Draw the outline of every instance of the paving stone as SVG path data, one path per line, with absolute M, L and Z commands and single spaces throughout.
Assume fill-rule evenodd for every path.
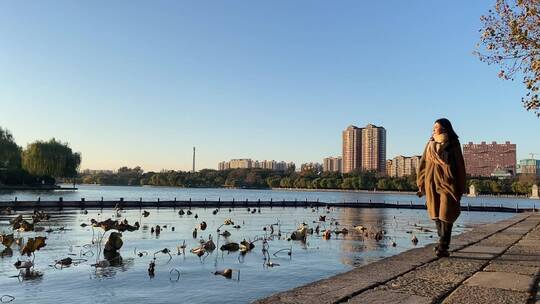
M 498 263 L 512 265 L 524 266 L 531 267 L 540 267 L 540 263 L 536 261 L 527 261 L 516 259 L 505 259 L 502 257 L 498 257 L 498 258 L 490 262 L 496 261 Z
M 411 249 L 400 254 L 395 256 L 389 257 L 384 260 L 386 262 L 394 262 L 405 263 L 415 267 L 436 260 L 437 258 L 433 250 L 434 244 L 431 244 L 424 247 Z
M 374 290 L 370 290 L 356 297 L 354 297 L 347 302 L 348 303 L 361 304 L 359 303 L 382 304 L 426 304 L 434 302 L 429 298 L 419 296 L 400 293 L 390 291 Z
M 524 240 L 533 240 L 537 241 L 540 240 L 540 233 L 530 233 L 526 235 L 523 239 Z
M 406 272 L 407 272 L 414 268 L 415 266 L 405 262 L 393 261 L 387 261 L 385 259 L 378 262 L 366 265 L 360 268 L 352 270 L 352 273 L 360 277 L 365 277 L 374 282 L 379 283 L 387 281 Z
M 482 241 L 481 243 L 475 245 L 469 246 L 459 251 L 459 252 L 476 253 L 485 253 L 489 254 L 498 255 L 504 252 L 508 247 L 504 246 L 505 247 L 497 246 L 486 246 L 482 245 Z
M 484 271 L 501 272 L 514 273 L 532 276 L 534 276 L 537 272 L 539 268 L 535 267 L 518 265 L 498 262 L 497 260 L 493 260 L 485 269 L 484 267 Z
M 375 289 L 376 290 L 390 291 L 395 292 L 435 299 L 451 291 L 456 285 L 456 283 L 451 281 L 445 282 L 434 282 L 430 280 L 420 278 L 408 274 L 397 278 Z
M 489 288 L 484 288 L 476 286 L 462 285 L 449 295 L 442 303 L 445 304 L 502 304 L 523 304 L 527 302 L 529 296 L 527 292 L 521 292 L 501 289 Z
M 520 246 L 529 247 L 537 247 L 539 250 L 540 248 L 540 243 L 538 240 L 528 239 L 525 237 L 519 241 L 516 245 Z
M 487 239 L 481 241 L 480 243 L 484 246 L 500 246 L 507 247 L 518 241 L 521 237 L 521 235 L 503 235 L 499 233 L 487 238 Z
M 421 267 L 405 275 L 431 281 L 437 283 L 439 282 L 444 283 L 459 283 L 481 269 L 485 263 L 484 261 L 476 260 L 459 259 L 449 258 L 443 258 L 429 264 Z
M 466 281 L 464 283 L 465 285 L 474 286 L 478 286 L 488 288 L 494 288 L 526 292 L 530 290 L 534 282 L 533 276 L 530 276 L 513 273 L 499 272 L 478 272 Z
M 534 245 L 524 246 L 518 243 L 510 248 L 507 252 L 509 254 L 527 255 L 534 256 L 538 256 L 540 259 L 540 244 L 536 245 Z
M 451 254 L 450 256 L 454 258 L 468 259 L 481 260 L 490 260 L 495 258 L 496 256 L 495 254 L 485 253 L 465 252 L 460 250 Z
M 468 244 L 474 243 L 479 241 L 485 238 L 489 235 L 488 233 L 472 232 L 473 233 L 468 233 L 466 234 L 453 237 L 452 241 L 457 242 L 465 242 Z
M 526 262 L 530 265 L 535 266 L 540 266 L 540 256 L 536 255 L 530 255 L 523 253 L 516 252 L 510 253 L 507 252 L 498 258 L 499 260 L 508 261 L 513 261 L 523 263 L 521 262 Z M 527 264 L 522 264 L 522 265 L 526 265 Z

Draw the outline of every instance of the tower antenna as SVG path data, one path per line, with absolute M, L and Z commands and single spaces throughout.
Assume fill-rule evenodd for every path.
M 197 148 L 193 147 L 193 161 L 192 168 L 192 172 L 195 173 L 195 163 L 196 149 Z

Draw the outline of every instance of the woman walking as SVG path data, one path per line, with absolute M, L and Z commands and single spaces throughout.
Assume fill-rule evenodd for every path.
M 441 118 L 434 123 L 432 136 L 426 146 L 418 167 L 417 178 L 417 185 L 419 189 L 418 196 L 426 196 L 427 206 L 429 215 L 436 223 L 439 239 L 439 243 L 435 248 L 438 257 L 445 257 L 450 256 L 448 252 L 453 224 L 460 214 L 460 203 L 461 197 L 465 189 L 465 166 L 460 143 L 456 134 L 449 120 L 445 118 Z

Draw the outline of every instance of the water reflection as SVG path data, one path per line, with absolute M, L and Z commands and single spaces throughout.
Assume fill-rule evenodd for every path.
M 110 263 L 110 266 L 106 267 L 95 267 L 95 271 L 91 272 L 90 278 L 99 280 L 104 279 L 109 279 L 113 278 L 120 272 L 126 272 L 134 266 L 135 260 L 134 258 L 128 258 L 124 259 L 118 254 L 113 257 L 109 256 L 110 259 L 106 258 Z
M 342 242 L 341 247 L 342 254 L 341 261 L 347 265 L 354 265 L 358 264 L 358 256 L 361 256 L 361 253 L 368 251 L 376 251 L 386 247 L 385 244 L 386 240 L 377 241 L 369 236 L 369 233 L 376 231 L 381 231 L 385 229 L 384 223 L 387 221 L 386 214 L 384 209 L 363 209 L 341 208 L 340 212 L 342 225 L 346 227 L 355 227 L 362 225 L 368 229 L 364 232 L 358 231 L 358 229 L 354 229 L 346 237 L 346 241 Z

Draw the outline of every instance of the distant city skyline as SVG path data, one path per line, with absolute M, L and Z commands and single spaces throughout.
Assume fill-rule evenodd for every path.
M 22 148 L 32 141 L 54 138 L 69 143 L 72 149 L 82 153 L 81 169 L 111 169 L 140 166 L 147 172 L 167 169 L 188 171 L 192 169 L 192 147 L 197 147 L 196 169 L 215 168 L 219 160 L 241 158 L 288 160 L 298 164 L 322 161 L 325 157 L 342 155 L 341 132 L 350 124 L 362 126 L 367 122 L 384 126 L 388 132 L 386 158 L 421 154 L 436 119 L 446 117 L 452 121 L 462 143 L 487 141 L 517 143 L 517 159 L 526 159 L 530 153 L 540 153 L 540 143 L 533 138 L 540 129 L 540 119 L 522 109 L 520 101 L 525 91 L 521 82 L 502 81 L 497 76 L 497 68 L 480 62 L 472 53 L 479 38 L 480 16 L 492 8 L 493 3 L 484 1 L 424 2 L 389 1 L 365 2 L 348 0 L 337 2 L 316 1 L 270 2 L 239 1 L 234 3 L 194 1 L 112 2 L 79 2 L 60 0 L 53 2 L 0 2 L 0 126 L 9 129 Z

